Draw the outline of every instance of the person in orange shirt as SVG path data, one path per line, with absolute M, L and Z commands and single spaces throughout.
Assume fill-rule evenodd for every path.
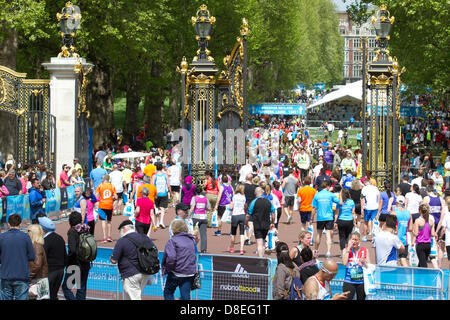
M 311 216 L 312 208 L 311 204 L 315 194 L 318 193 L 316 189 L 310 186 L 311 182 L 311 177 L 307 175 L 304 179 L 304 186 L 299 189 L 297 193 L 299 204 L 299 210 L 301 221 L 302 226 L 301 231 L 307 230 L 311 222 Z
M 113 205 L 114 201 L 118 198 L 115 187 L 111 184 L 110 180 L 110 176 L 107 174 L 102 177 L 102 183 L 97 187 L 96 192 L 96 196 L 99 200 L 99 206 L 98 204 L 99 212 L 99 218 L 102 222 L 103 238 L 102 242 L 112 242 L 111 233 L 111 224 L 113 209 Z
M 150 183 L 150 177 L 146 175 L 143 177 L 144 183 L 144 184 L 139 186 L 137 192 L 137 199 L 141 198 L 142 197 L 141 192 L 143 187 L 144 187 L 148 188 L 149 194 L 148 193 L 148 197 L 154 204 L 157 193 L 157 191 L 155 185 L 151 184 Z

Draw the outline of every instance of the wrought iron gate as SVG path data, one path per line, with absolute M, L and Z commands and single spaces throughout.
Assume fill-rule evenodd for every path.
M 0 111 L 4 111 L 16 116 L 16 147 L 15 158 L 17 163 L 23 165 L 27 164 L 32 165 L 43 164 L 55 173 L 56 119 L 50 112 L 50 80 L 34 79 L 25 79 L 26 74 L 22 73 L 18 73 L 6 67 L 0 66 Z

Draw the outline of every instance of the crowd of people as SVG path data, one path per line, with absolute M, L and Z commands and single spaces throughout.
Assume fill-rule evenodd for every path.
M 223 242 L 228 253 L 250 254 L 245 247 L 256 243 L 256 256 L 263 257 L 275 251 L 278 263 L 273 282 L 273 299 L 287 299 L 292 293 L 292 283 L 303 286 L 302 297 L 311 299 L 365 299 L 363 267 L 369 264 L 410 266 L 442 268 L 444 259 L 450 259 L 450 157 L 447 152 L 450 129 L 448 115 L 444 110 L 433 116 L 409 119 L 402 123 L 401 183 L 397 185 L 392 181 L 377 181 L 369 171 L 363 177 L 361 144 L 352 145 L 346 130 L 340 129 L 336 140 L 327 125 L 320 139 L 312 138 L 304 119 L 279 116 L 252 120 L 247 136 L 248 155 L 237 176 L 225 168 L 218 173 L 208 172 L 205 181 L 196 181 L 183 170 L 177 146 L 167 136 L 163 148 L 156 148 L 138 135 L 133 143 L 125 144 L 120 129 L 111 131 L 109 143 L 102 145 L 94 152 L 95 168 L 88 174 L 76 158 L 71 164 L 64 164 L 58 176 L 41 166 L 24 166 L 18 170 L 13 158 L 8 158 L 1 175 L 0 196 L 30 194 L 31 222 L 26 234 L 20 232 L 21 218 L 14 213 L 8 217 L 9 230 L 0 235 L 1 291 L 3 299 L 56 299 L 60 286 L 66 299 L 85 299 L 90 262 L 80 260 L 77 247 L 85 233 L 95 236 L 96 220 L 101 221 L 103 243 L 111 242 L 112 217 L 127 212 L 130 216 L 119 225 L 120 239 L 116 242 L 110 261 L 119 267 L 126 299 L 139 299 L 150 278 L 139 268 L 137 247 L 155 247 L 150 237 L 153 231 L 166 229 L 171 238 L 165 245 L 161 266 L 163 275 L 167 275 L 164 299 L 174 299 L 174 291 L 179 288 L 182 299 L 189 299 L 191 287 L 197 272 L 196 254 L 208 252 L 208 228 L 213 228 L 215 237 L 222 237 L 224 226 L 229 226 L 228 240 Z M 75 205 L 69 217 L 68 248 L 60 235 L 56 234 L 54 222 L 45 216 L 45 190 L 75 185 Z M 346 270 L 342 294 L 332 295 L 329 284 L 337 273 L 337 265 L 331 254 L 334 236 L 339 240 L 340 259 Z M 286 241 L 276 241 L 282 236 L 279 224 L 283 220 L 289 228 L 297 211 L 300 218 L 298 244 L 290 247 Z M 114 159 L 115 153 L 131 151 L 148 151 L 148 156 L 128 159 Z M 80 272 L 80 285 L 74 295 L 68 282 L 75 272 Z M 370 241 L 375 249 L 376 261 L 371 261 L 365 243 Z M 167 222 L 167 213 L 173 207 L 176 219 Z M 318 263 L 318 256 L 326 258 Z

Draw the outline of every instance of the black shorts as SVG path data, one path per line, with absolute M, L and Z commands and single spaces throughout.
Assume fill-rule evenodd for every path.
M 294 206 L 295 198 L 295 196 L 285 196 L 285 205 L 283 206 L 287 207 Z
M 334 226 L 334 220 L 330 220 L 328 221 L 317 221 L 317 229 L 320 230 L 333 230 Z
M 399 260 L 400 258 L 404 258 L 407 259 L 408 257 L 408 247 L 410 246 L 406 245 L 405 248 L 405 250 L 401 252 L 399 250 L 398 255 Z
M 102 219 L 102 214 L 99 212 L 99 219 L 103 221 L 105 221 L 105 220 L 109 222 L 111 222 L 112 218 L 113 210 L 111 209 L 103 209 L 99 208 L 99 211 L 101 210 L 105 213 L 106 219 Z
M 303 224 L 307 222 L 310 222 L 311 220 L 311 211 L 303 212 L 305 211 L 300 211 L 299 214 L 300 212 L 301 223 L 303 223 Z
M 174 192 L 180 192 L 180 186 L 171 186 L 171 191 Z
M 269 230 L 268 229 L 264 230 L 259 229 L 255 229 L 254 231 L 255 239 L 265 239 L 267 235 Z
M 413 213 L 415 214 L 411 214 L 412 222 L 414 225 L 415 220 L 420 217 L 420 213 Z
M 239 215 L 233 215 L 231 221 L 231 233 L 232 235 L 236 235 L 237 231 L 237 228 L 239 225 L 240 235 L 244 235 L 244 231 L 245 215 L 243 214 Z
M 168 196 L 163 196 L 165 197 L 157 197 L 155 201 L 155 207 L 158 208 L 168 208 Z
M 380 213 L 378 221 L 379 220 L 380 222 L 384 222 L 386 221 L 386 217 L 390 214 L 384 214 Z
M 226 206 L 218 206 L 217 214 L 219 218 L 221 218 L 226 209 Z

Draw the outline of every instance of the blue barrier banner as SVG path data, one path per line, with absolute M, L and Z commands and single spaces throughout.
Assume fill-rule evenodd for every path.
M 306 115 L 306 104 L 261 104 L 259 105 L 250 105 L 249 108 L 250 114 L 258 114 L 279 115 Z
M 51 212 L 55 212 L 60 211 L 61 196 L 59 188 L 51 190 L 45 190 L 46 196 L 45 212 L 48 216 Z
M 17 195 L 15 196 L 8 196 L 7 203 L 6 221 L 7 220 L 8 220 L 10 215 L 14 214 L 18 214 L 21 216 L 22 220 L 29 219 L 31 214 L 29 199 L 28 195 Z

